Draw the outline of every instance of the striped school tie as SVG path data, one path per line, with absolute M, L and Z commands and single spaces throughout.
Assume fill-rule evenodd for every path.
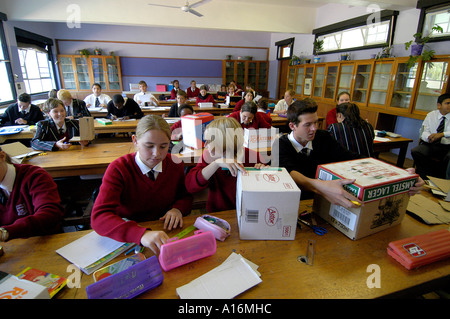
M 100 105 L 100 103 L 98 98 L 97 96 L 95 103 L 95 107 L 98 108 Z
M 446 117 L 442 117 L 441 121 L 437 129 L 437 133 L 441 133 L 444 132 L 445 123 Z

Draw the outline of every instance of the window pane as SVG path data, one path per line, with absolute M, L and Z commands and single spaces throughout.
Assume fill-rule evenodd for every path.
M 433 37 L 437 37 L 446 36 L 450 35 L 450 4 L 448 6 L 438 9 L 428 11 L 425 15 L 425 19 L 422 31 L 423 35 L 429 35 L 430 31 L 435 24 L 440 25 L 443 29 L 443 33 L 438 33 L 434 32 L 429 36 Z
M 9 81 L 8 75 L 7 73 L 6 62 L 1 62 L 0 65 L 0 103 L 13 100 L 13 94 L 11 88 L 11 84 Z
M 44 52 L 37 51 L 33 49 L 20 48 L 18 51 L 21 64 L 22 74 L 25 84 L 27 93 L 33 94 L 34 93 L 46 92 L 53 88 L 53 82 L 50 64 L 48 60 L 48 54 Z

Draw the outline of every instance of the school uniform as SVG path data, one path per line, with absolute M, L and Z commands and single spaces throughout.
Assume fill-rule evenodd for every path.
M 60 203 L 60 198 L 56 184 L 51 176 L 43 169 L 37 166 L 22 164 L 7 164 L 7 171 L 5 177 L 0 185 L 3 199 L 0 202 L 0 226 L 6 229 L 9 234 L 8 240 L 16 238 L 21 238 L 54 233 L 61 231 L 61 224 L 64 214 L 64 210 Z
M 197 97 L 200 93 L 200 89 L 196 87 L 193 91 L 191 87 L 189 87 L 186 92 L 187 93 L 187 97 L 188 99 Z
M 339 142 L 342 146 L 351 151 L 365 156 L 366 157 L 370 157 L 374 156 L 373 147 L 373 143 L 375 136 L 373 128 L 371 124 L 365 121 L 363 122 L 361 127 L 353 127 L 345 118 L 344 122 L 331 124 L 327 129 L 330 133 L 333 138 Z
M 209 180 L 204 179 L 201 171 L 213 161 L 208 150 L 204 150 L 202 157 L 198 164 L 190 170 L 186 177 L 186 189 L 191 193 L 199 192 L 207 188 L 209 189 L 206 207 L 207 211 L 210 213 L 227 210 L 236 209 L 236 185 L 237 177 L 233 177 L 229 172 L 229 171 L 218 168 L 215 173 L 211 176 Z M 244 149 L 245 154 L 244 165 L 246 167 L 252 167 L 257 163 L 262 163 L 263 159 L 258 152 L 245 148 Z
M 332 124 L 337 123 L 337 110 L 335 106 L 334 108 L 329 111 L 328 112 L 326 116 L 326 127 L 327 127 Z
M 50 119 L 44 120 L 37 123 L 37 127 L 35 135 L 31 141 L 31 146 L 33 149 L 45 151 L 56 151 L 59 149 L 56 145 L 57 141 L 61 140 L 62 138 L 66 137 L 65 141 L 68 142 L 72 137 L 80 135 L 78 120 L 74 120 L 65 118 L 65 121 L 62 128 L 57 127 L 57 126 L 51 117 Z
M 233 111 L 233 112 L 237 112 L 241 110 L 242 107 L 245 102 L 245 99 L 243 99 L 239 101 L 235 104 Z
M 175 99 L 177 98 L 177 94 L 178 90 L 181 90 L 178 88 L 179 89 L 173 88 L 171 91 L 171 95 L 170 99 Z
M 88 107 L 92 108 L 96 107 L 96 108 L 103 104 L 103 105 L 107 105 L 108 102 L 111 101 L 111 97 L 108 95 L 103 93 L 98 96 L 94 95 L 96 94 L 91 94 L 85 97 L 84 101 L 86 105 L 91 105 Z
M 199 103 L 206 103 L 210 102 L 214 104 L 215 101 L 213 96 L 210 94 L 208 93 L 204 96 L 203 96 L 199 94 L 196 99 L 196 105 L 197 107 Z
M 14 122 L 19 118 L 21 118 L 27 121 L 27 125 L 35 125 L 38 121 L 44 120 L 44 116 L 41 110 L 38 106 L 32 104 L 24 111 L 20 110 L 18 103 L 15 103 L 8 106 L 4 113 L 0 117 L 0 125 L 7 125 L 5 126 L 18 125 Z
M 86 104 L 84 101 L 77 99 L 72 99 L 71 105 L 67 106 L 65 106 L 66 111 L 66 115 L 67 117 L 71 116 L 76 119 L 76 118 L 85 117 L 91 117 L 91 115 L 89 111 L 86 106 Z
M 269 124 L 272 125 L 272 116 L 271 118 L 270 113 L 268 110 L 269 113 L 266 113 L 268 112 L 262 110 L 258 110 L 259 114 L 262 115 Z
M 127 116 L 131 119 L 141 119 L 144 115 L 140 107 L 139 106 L 133 99 L 126 98 L 124 99 L 125 101 L 123 107 L 119 111 L 119 109 L 115 107 L 113 101 L 110 101 L 107 105 L 107 116 L 105 116 L 109 119 L 112 119 L 112 115 L 116 116 L 117 118 L 121 118 Z
M 147 228 L 138 225 L 137 222 L 148 220 L 156 220 L 162 217 L 168 211 L 173 208 L 179 209 L 184 217 L 190 213 L 192 205 L 192 196 L 186 192 L 184 181 L 185 179 L 183 163 L 174 163 L 170 154 L 155 168 L 158 172 L 154 180 L 146 175 L 150 169 L 140 161 L 138 153 L 131 153 L 114 160 L 108 167 L 104 175 L 101 186 L 92 211 L 91 220 L 91 226 L 100 235 L 109 237 L 121 242 L 140 243 L 140 240 Z M 123 221 L 124 217 L 130 221 Z
M 274 113 L 276 111 L 287 111 L 287 110 L 290 105 L 286 104 L 288 103 L 283 99 L 282 99 L 280 100 L 279 100 L 274 109 Z M 295 101 L 294 99 L 291 104 Z
M 257 111 L 251 123 L 247 124 L 244 124 L 241 119 L 241 113 L 240 111 L 238 112 L 234 112 L 228 115 L 227 117 L 231 117 L 236 119 L 241 125 L 243 129 L 248 128 L 246 129 L 251 129 L 251 128 L 255 129 L 264 128 L 271 128 L 271 126 L 267 121 L 264 115 Z
M 146 96 L 145 100 L 149 100 L 149 102 L 147 103 L 156 104 L 154 100 L 157 100 L 155 96 L 149 92 L 140 92 L 136 94 L 135 94 L 133 98 L 134 101 L 140 106 L 144 106 L 145 103 L 141 100 L 143 100 L 142 96 Z

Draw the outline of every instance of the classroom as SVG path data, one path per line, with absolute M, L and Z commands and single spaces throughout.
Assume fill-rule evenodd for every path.
M 406 238 L 449 229 L 448 199 L 432 192 L 416 152 L 421 146 L 426 116 L 448 102 L 450 69 L 450 6 L 448 1 L 395 0 L 391 1 L 231 0 L 136 0 L 129 6 L 117 1 L 81 0 L 75 2 L 17 0 L 0 2 L 0 38 L 2 46 L 0 60 L 0 148 L 21 142 L 30 152 L 21 163 L 44 169 L 36 173 L 59 194 L 61 201 L 52 208 L 62 212 L 63 232 L 7 240 L 7 232 L 0 223 L 0 274 L 18 275 L 26 266 L 67 278 L 68 259 L 57 252 L 94 231 L 105 238 L 144 246 L 145 263 L 152 264 L 169 237 L 190 239 L 200 216 L 210 215 L 229 226 L 226 239 L 214 241 L 214 253 L 168 271 L 159 257 L 165 280 L 137 297 L 147 299 L 177 299 L 196 295 L 193 288 L 199 281 L 214 286 L 209 277 L 228 263 L 233 263 L 233 290 L 221 289 L 232 297 L 247 299 L 365 299 L 384 298 L 449 299 L 450 270 L 448 260 L 442 260 L 408 271 L 388 254 L 388 245 Z M 236 176 L 242 164 L 216 161 L 203 165 L 213 141 L 194 131 L 194 147 L 181 137 L 169 136 L 170 149 L 185 149 L 179 154 L 170 153 L 152 169 L 145 160 L 132 154 L 147 154 L 144 125 L 157 128 L 158 139 L 166 139 L 165 124 L 187 127 L 191 118 L 220 125 L 242 124 L 247 144 L 253 128 L 278 130 L 277 143 L 258 148 L 257 169 L 267 170 L 268 180 L 282 179 L 285 168 L 293 190 L 301 190 L 301 199 L 293 225 L 281 227 L 283 213 L 271 211 L 265 224 L 276 223 L 286 236 L 285 240 L 243 240 L 243 227 L 239 215 L 239 192 L 243 179 Z M 330 157 L 340 161 L 357 159 L 334 147 L 326 131 L 339 136 L 339 99 L 342 94 L 370 132 L 370 149 L 363 155 L 415 176 L 415 181 L 405 179 L 392 187 L 402 191 L 396 204 L 401 212 L 398 222 L 370 235 L 344 232 L 349 228 L 341 211 L 335 208 L 334 222 L 315 212 L 340 206 L 339 200 L 364 202 L 344 184 L 338 186 L 344 192 L 331 198 L 338 182 L 330 180 L 327 188 L 318 190 L 316 169 L 297 175 L 303 153 L 336 150 Z M 39 132 L 43 137 L 49 128 L 41 126 L 42 122 L 58 122 L 50 113 L 62 106 L 67 117 L 76 111 L 74 105 L 68 107 L 63 98 L 66 93 L 85 104 L 87 113 L 65 120 L 67 146 L 35 141 Z M 151 218 L 134 220 L 124 207 L 114 180 L 119 175 L 127 193 L 148 191 L 147 196 L 158 195 L 159 201 Z M 25 94 L 45 113 L 39 123 L 5 123 L 6 109 Z M 89 270 L 80 267 L 80 287 L 63 287 L 53 298 L 70 299 L 96 298 L 87 287 L 96 283 Z M 288 136 L 305 136 L 298 123 L 291 122 L 293 112 L 303 119 L 309 116 L 324 144 L 295 144 Z M 178 182 L 161 184 L 178 196 L 161 196 L 127 169 L 126 174 L 113 174 L 130 163 L 155 182 L 162 177 Z M 437 174 L 433 178 L 444 195 L 448 194 L 449 154 L 426 159 Z M 448 200 L 436 220 L 424 216 L 425 204 L 433 205 Z M 370 284 L 372 264 L 381 268 L 381 287 Z M 325 234 L 296 220 L 305 210 L 308 219 L 326 230 Z M 410 52 L 412 44 L 420 37 L 426 42 L 419 58 Z M 133 248 L 126 245 L 114 248 L 114 261 L 118 261 Z M 98 87 L 109 98 L 99 103 L 88 98 Z M 112 205 L 120 206 L 120 221 L 102 212 Z M 275 155 L 292 149 L 297 163 Z M 237 280 L 237 272 L 246 270 L 248 286 Z M 265 101 L 268 110 L 249 111 L 259 101 Z M 280 172 L 266 165 L 265 156 L 284 169 Z M 130 208 L 138 211 L 140 202 L 126 199 Z M 447 123 L 441 140 L 450 140 Z M 421 190 L 406 200 L 407 187 L 413 194 L 416 187 Z M 48 98 L 52 88 L 59 93 L 54 100 Z M 269 198 L 278 191 L 275 186 L 264 196 Z M 33 255 L 33 244 L 39 246 L 40 256 Z M 135 107 L 132 115 L 124 113 L 123 108 Z M 314 264 L 308 264 L 309 253 L 315 254 Z M 327 120 L 334 110 L 335 125 Z M 221 299 L 230 297 L 225 294 L 211 295 Z M 354 202 L 346 209 L 359 209 Z M 167 176 L 166 165 L 174 165 Z M 376 205 L 368 201 L 366 211 Z M 72 139 L 83 131 L 84 138 Z M 230 94 L 230 86 L 240 91 Z M 441 169 L 446 164 L 447 176 Z

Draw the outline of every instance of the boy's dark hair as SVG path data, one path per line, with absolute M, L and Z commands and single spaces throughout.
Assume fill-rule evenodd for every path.
M 367 124 L 365 120 L 361 118 L 360 113 L 359 107 L 355 104 L 350 102 L 346 102 L 336 106 L 337 113 L 341 113 L 345 118 L 345 122 L 356 128 L 362 127 Z
M 241 108 L 241 112 L 249 112 L 253 114 L 256 114 L 257 110 L 257 108 L 256 104 L 252 101 L 251 101 L 243 104 Z
M 257 106 L 262 109 L 265 110 L 269 109 L 268 108 L 268 100 L 266 98 L 262 98 L 258 100 Z
M 101 85 L 98 83 L 93 83 L 92 88 L 91 86 L 91 90 L 94 86 L 100 87 L 98 88 L 102 89 Z
M 31 102 L 31 95 L 27 93 L 23 93 L 19 95 L 18 99 L 20 102 L 29 103 Z
M 442 102 L 446 99 L 450 99 L 450 93 L 445 93 L 441 95 L 438 98 L 437 102 L 438 104 L 442 104 Z
M 181 116 L 181 113 L 183 109 L 190 109 L 193 115 L 194 111 L 194 110 L 192 106 L 188 104 L 182 104 L 178 109 L 178 116 Z
M 288 122 L 293 122 L 296 126 L 299 122 L 299 116 L 303 114 L 312 113 L 318 112 L 317 111 L 317 105 L 313 105 L 313 104 L 307 101 L 303 100 L 296 100 L 288 107 L 287 114 L 287 118 Z
M 117 94 L 115 95 L 114 95 L 112 99 L 114 104 L 120 103 L 124 103 L 124 99 L 122 95 L 121 94 Z
M 186 98 L 187 96 L 186 92 L 180 89 L 180 90 L 177 91 L 177 96 L 182 96 Z
M 138 85 L 143 85 L 147 86 L 147 84 L 144 80 L 140 80 L 142 81 L 139 81 Z

